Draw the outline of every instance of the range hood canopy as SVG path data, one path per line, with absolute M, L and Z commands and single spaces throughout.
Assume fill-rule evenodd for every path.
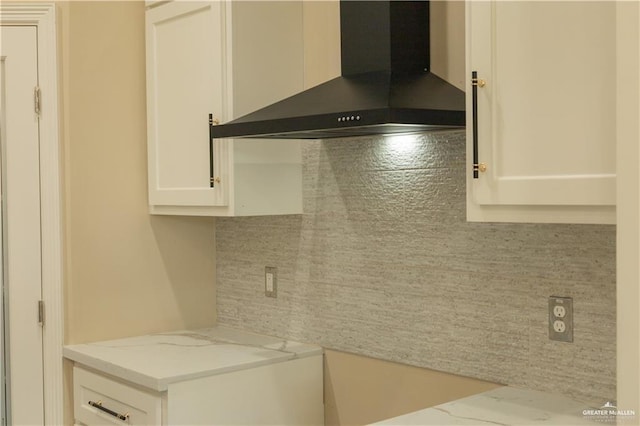
M 342 0 L 340 4 L 341 44 L 341 76 L 225 124 L 211 127 L 212 138 L 274 138 L 315 139 L 382 134 L 407 133 L 465 127 L 465 93 L 429 72 L 429 1 L 376 1 Z

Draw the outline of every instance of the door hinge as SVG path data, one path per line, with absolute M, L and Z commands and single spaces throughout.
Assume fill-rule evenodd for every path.
M 39 300 L 38 303 L 38 323 L 40 326 L 44 326 L 44 319 L 45 321 L 44 312 L 44 302 L 43 300 Z
M 41 90 L 39 86 L 34 87 L 34 110 L 37 116 L 39 117 L 41 113 Z

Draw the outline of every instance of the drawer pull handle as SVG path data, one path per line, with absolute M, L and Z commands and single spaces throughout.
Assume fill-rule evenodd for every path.
M 119 419 L 119 420 L 126 421 L 129 419 L 129 413 L 123 414 L 118 413 L 107 408 L 102 406 L 102 401 L 96 401 L 98 402 L 90 401 L 89 400 L 88 404 L 93 407 Z

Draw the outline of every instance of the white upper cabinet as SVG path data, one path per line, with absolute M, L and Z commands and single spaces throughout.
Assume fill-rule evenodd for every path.
M 298 214 L 302 212 L 300 141 L 248 140 L 209 140 L 209 115 L 215 123 L 223 123 L 296 93 L 302 90 L 303 72 L 302 2 L 232 2 L 216 1 L 204 2 L 172 1 L 146 9 L 148 158 L 150 212 L 156 214 L 227 216 L 245 215 Z
M 471 221 L 615 223 L 616 71 L 616 2 L 468 1 L 467 6 L 467 160 L 468 165 L 467 217 Z M 477 134 L 474 135 L 472 71 L 477 71 Z M 479 172 L 475 179 L 472 172 L 474 136 L 477 140 Z
M 220 118 L 223 113 L 223 97 L 219 95 L 223 92 L 223 59 L 222 4 L 207 2 L 173 2 L 147 10 L 147 95 L 149 194 L 150 205 L 201 206 L 226 205 L 226 191 L 223 185 L 210 186 L 210 146 L 208 113 Z M 213 155 L 215 176 L 219 178 L 221 170 L 220 158 Z

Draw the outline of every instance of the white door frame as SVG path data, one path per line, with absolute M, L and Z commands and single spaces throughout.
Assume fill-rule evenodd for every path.
M 55 3 L 9 3 L 1 2 L 0 7 L 0 25 L 31 25 L 37 27 L 38 37 L 38 73 L 41 92 L 40 137 L 40 163 L 42 255 L 42 296 L 45 306 L 45 323 L 43 331 L 44 417 L 46 424 L 63 424 L 63 359 L 62 355 L 63 335 L 63 303 L 62 274 L 63 256 L 62 249 L 60 156 L 58 114 L 57 41 Z

